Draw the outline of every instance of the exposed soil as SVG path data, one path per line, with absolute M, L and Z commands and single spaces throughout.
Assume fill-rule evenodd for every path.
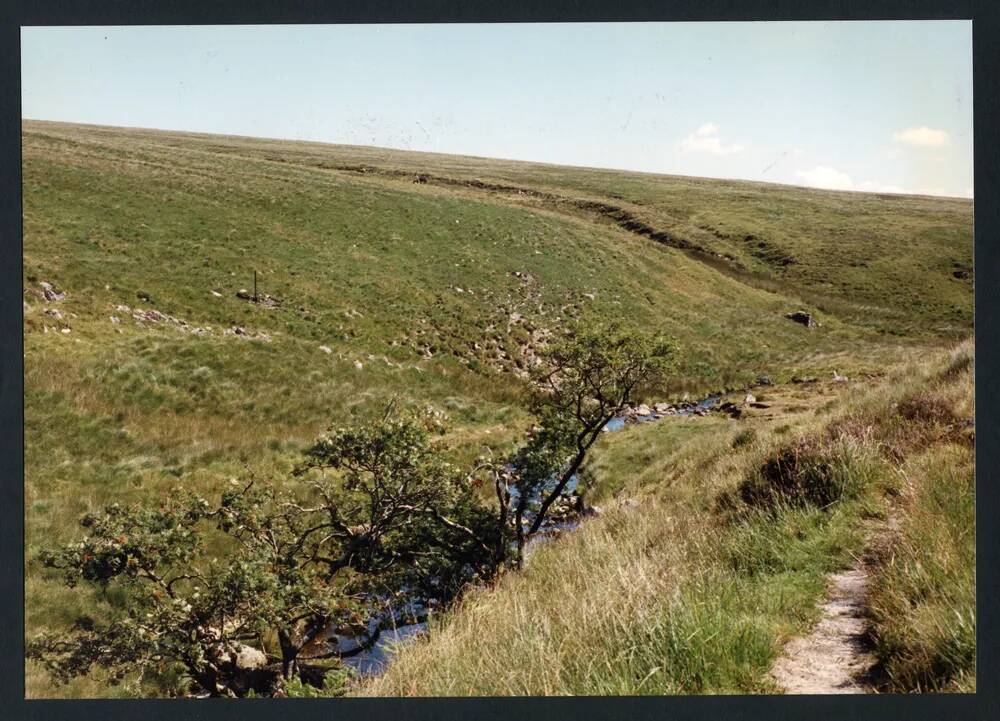
M 821 606 L 822 618 L 809 635 L 794 639 L 787 644 L 783 655 L 771 670 L 771 677 L 789 694 L 852 694 L 867 693 L 866 681 L 876 661 L 868 651 L 865 637 L 866 625 L 864 610 L 867 591 L 868 573 L 863 561 L 859 560 L 853 568 L 833 575 L 827 597 Z
M 899 526 L 898 516 L 891 512 L 884 521 L 871 523 L 868 532 L 867 552 L 851 568 L 830 576 L 827 594 L 820 606 L 822 618 L 808 635 L 796 638 L 787 643 L 781 656 L 770 671 L 771 678 L 788 694 L 860 694 L 876 692 L 878 671 L 875 657 L 871 652 L 865 613 L 870 568 L 892 543 Z

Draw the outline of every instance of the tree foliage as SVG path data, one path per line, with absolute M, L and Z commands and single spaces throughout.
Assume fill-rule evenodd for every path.
M 360 637 L 360 649 L 375 642 L 378 632 L 371 620 L 386 612 L 392 619 L 412 598 L 450 600 L 472 581 L 489 579 L 509 565 L 522 565 L 526 540 L 541 529 L 548 511 L 574 477 L 606 423 L 630 403 L 638 387 L 668 370 L 675 349 L 668 340 L 604 327 L 578 331 L 548 349 L 533 376 L 531 406 L 538 420 L 521 445 L 505 457 L 463 470 L 450 463 L 435 440 L 436 418 L 386 410 L 383 416 L 355 427 L 332 428 L 308 449 L 292 483 L 235 482 L 213 502 L 179 488 L 158 506 L 113 504 L 80 520 L 84 539 L 40 556 L 44 565 L 59 572 L 70 587 L 85 581 L 107 591 L 114 585 L 126 598 L 107 619 L 82 618 L 66 633 L 41 635 L 29 641 L 28 654 L 64 680 L 102 666 L 117 681 L 129 673 L 178 668 L 205 694 L 221 696 L 303 693 L 302 678 L 321 686 L 328 668 L 315 663 L 342 653 L 327 641 L 331 631 Z M 492 477 L 496 502 L 481 498 L 475 490 L 484 472 Z

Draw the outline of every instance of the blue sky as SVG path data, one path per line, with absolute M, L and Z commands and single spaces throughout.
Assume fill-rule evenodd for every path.
M 124 27 L 22 28 L 22 115 L 28 118 L 322 141 L 687 175 L 748 179 L 840 189 L 969 196 L 973 194 L 971 21 L 910 21 L 902 22 L 815 22 L 433 25 Z

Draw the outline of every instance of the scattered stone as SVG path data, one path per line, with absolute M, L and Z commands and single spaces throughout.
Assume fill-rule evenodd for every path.
M 238 644 L 234 656 L 234 665 L 237 670 L 248 670 L 262 668 L 267 665 L 267 656 L 260 650 L 244 644 Z
M 773 386 L 774 384 L 773 380 L 767 375 L 759 375 L 754 383 L 758 386 Z
M 50 282 L 42 281 L 38 283 L 41 288 L 43 296 L 46 301 L 53 302 L 59 302 L 65 300 L 67 296 L 67 293 L 58 291 Z
M 112 315 L 109 319 L 111 323 L 116 324 L 116 325 L 121 323 L 121 319 L 116 316 Z
M 44 311 L 45 314 L 58 319 L 63 319 L 63 314 L 59 310 L 52 308 L 46 308 Z
M 745 397 L 744 401 L 744 405 L 751 405 L 756 402 L 756 398 L 753 394 L 748 392 Z
M 325 345 L 318 346 L 321 351 L 327 354 L 332 354 L 332 351 L 333 352 L 331 348 Z
M 730 401 L 727 401 L 718 407 L 719 412 L 724 413 L 735 419 L 741 419 L 743 411 L 741 407 Z M 703 409 L 699 409 L 694 412 L 699 415 L 704 415 L 704 413 L 699 413 Z
M 817 378 L 808 376 L 794 376 L 790 379 L 791 383 L 798 384 L 809 384 L 817 382 Z
M 635 410 L 635 414 L 644 417 L 652 415 L 652 411 L 648 405 L 644 404 L 640 404 Z
M 62 330 L 61 328 L 61 333 L 65 334 L 69 334 L 71 331 L 71 329 L 69 328 L 63 328 Z
M 583 297 L 584 297 L 592 301 L 596 299 L 596 294 L 592 293 L 583 293 Z
M 654 404 L 655 411 L 660 414 L 667 414 L 673 411 L 673 407 L 668 403 L 662 402 Z
M 795 311 L 790 313 L 785 314 L 785 318 L 789 319 L 808 327 L 812 326 L 813 322 L 810 314 L 804 311 Z
M 359 360 L 355 360 L 353 366 L 358 370 L 362 370 L 364 366 L 363 367 L 363 363 Z
M 221 298 L 223 295 L 215 290 L 211 290 L 210 293 L 215 297 Z
M 138 299 L 148 303 L 153 303 L 151 296 L 147 293 L 143 291 L 139 291 L 136 295 Z
M 844 383 L 848 382 L 848 378 L 845 376 L 839 375 L 836 369 L 833 373 L 833 381 L 837 383 Z

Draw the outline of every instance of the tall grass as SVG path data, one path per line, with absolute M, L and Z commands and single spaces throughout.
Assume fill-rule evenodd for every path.
M 971 455 L 951 441 L 933 402 L 926 412 L 910 413 L 930 382 L 952 412 L 962 411 L 969 388 L 953 378 L 936 382 L 945 359 L 935 358 L 921 365 L 904 367 L 875 389 L 847 397 L 807 419 L 793 417 L 798 435 L 790 440 L 777 422 L 732 447 L 732 439 L 718 431 L 686 436 L 685 453 L 670 456 L 685 469 L 664 487 L 664 470 L 656 463 L 635 469 L 636 480 L 617 486 L 641 501 L 612 501 L 605 513 L 570 535 L 544 545 L 533 555 L 525 572 L 506 576 L 495 587 L 471 592 L 461 606 L 435 622 L 429 637 L 403 648 L 386 674 L 356 689 L 363 695 L 502 695 L 748 693 L 777 691 L 767 674 L 787 638 L 806 632 L 817 616 L 829 573 L 851 565 L 866 549 L 874 519 L 893 518 L 901 491 L 907 508 L 902 539 L 876 577 L 872 603 L 879 653 L 892 660 L 889 672 L 897 689 L 917 690 L 974 686 L 974 628 L 971 493 L 953 488 L 961 480 L 971 490 Z M 927 454 L 937 459 L 922 476 L 927 481 L 901 489 L 899 472 L 924 467 Z M 653 445 L 658 432 L 678 441 L 677 430 L 639 430 L 631 448 Z M 597 463 L 597 482 L 610 468 Z
M 898 529 L 894 539 L 879 550 L 869 605 L 872 626 L 871 634 L 880 663 L 884 685 L 891 691 L 975 691 L 976 621 L 975 575 L 975 488 L 974 455 L 968 428 L 956 435 L 952 427 L 951 439 L 931 446 L 907 460 L 902 467 L 902 490 L 897 509 Z M 941 417 L 940 408 L 967 413 L 971 410 L 972 372 L 972 347 L 960 348 L 942 374 L 923 395 L 934 417 Z M 953 420 L 967 426 L 956 413 Z

